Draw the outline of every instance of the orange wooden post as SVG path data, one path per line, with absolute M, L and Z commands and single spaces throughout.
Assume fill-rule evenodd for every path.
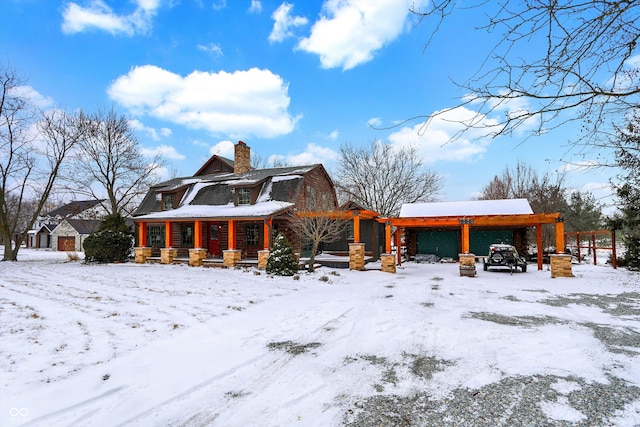
M 273 222 L 271 218 L 269 218 L 264 220 L 263 241 L 264 239 L 263 246 L 264 250 L 269 250 L 270 248 L 270 239 L 271 235 L 272 223 Z
M 391 252 L 391 222 L 387 220 L 385 227 L 385 253 L 390 254 Z
M 198 220 L 195 221 L 194 231 L 195 235 L 194 244 L 194 248 L 202 248 L 202 221 Z
M 617 260 L 616 247 L 615 234 L 615 230 L 611 230 L 612 254 L 612 265 L 614 269 L 617 269 Z
M 230 250 L 234 250 L 236 246 L 236 221 L 234 220 L 229 220 L 228 223 L 228 249 Z
M 464 254 L 468 254 L 469 252 L 470 245 L 469 236 L 469 223 L 465 221 L 462 225 L 462 253 Z
M 555 225 L 556 243 L 556 253 L 559 254 L 564 253 L 564 218 L 558 218 Z
M 167 248 L 171 248 L 172 246 L 172 224 L 170 221 L 166 221 L 165 226 L 165 247 Z
M 538 270 L 542 270 L 543 268 L 543 251 L 542 244 L 543 246 L 542 237 L 542 224 L 537 224 L 536 227 L 536 236 L 537 254 L 537 258 Z
M 401 252 L 401 228 L 397 226 L 395 235 L 395 242 L 397 253 L 397 263 L 398 265 L 402 265 Z
M 139 238 L 139 242 L 138 242 L 140 247 L 146 247 L 147 237 L 147 231 L 146 222 L 140 222 L 139 225 L 139 235 L 138 233 Z
M 354 243 L 360 243 L 360 218 L 359 213 L 356 213 L 353 218 L 354 232 Z

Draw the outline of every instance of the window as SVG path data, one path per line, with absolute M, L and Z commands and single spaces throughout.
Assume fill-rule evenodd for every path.
M 174 201 L 173 194 L 164 194 L 163 197 L 163 210 L 169 210 L 173 209 L 173 205 Z
M 183 225 L 182 228 L 182 246 L 185 247 L 192 247 L 194 242 L 194 226 L 192 225 Z
M 354 224 L 352 220 L 351 220 L 347 222 L 346 227 L 346 238 L 349 240 L 354 240 Z
M 249 188 L 239 188 L 238 191 L 238 205 L 250 205 L 251 203 L 251 189 Z
M 307 186 L 306 188 L 307 192 L 307 209 L 312 210 L 316 209 L 318 200 L 317 199 L 317 192 L 316 188 L 311 186 Z
M 258 246 L 260 242 L 259 241 L 260 236 L 259 233 L 259 225 L 257 224 L 250 224 L 246 226 L 245 234 L 246 232 L 246 246 Z
M 148 226 L 147 237 L 147 246 L 152 247 L 161 248 L 165 247 L 165 226 Z

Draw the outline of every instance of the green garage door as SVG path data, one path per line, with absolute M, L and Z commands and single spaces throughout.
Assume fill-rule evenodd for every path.
M 470 239 L 470 253 L 477 255 L 487 255 L 491 244 L 498 243 L 513 244 L 513 230 L 475 230 L 471 229 L 469 237 Z
M 459 239 L 457 231 L 420 231 L 417 236 L 417 253 L 422 254 L 434 254 L 441 258 L 446 257 L 457 259 L 459 252 L 458 243 Z

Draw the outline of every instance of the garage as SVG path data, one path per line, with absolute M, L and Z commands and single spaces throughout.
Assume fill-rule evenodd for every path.
M 421 254 L 433 254 L 441 258 L 450 258 L 457 259 L 459 252 L 458 244 L 459 240 L 459 234 L 457 231 L 447 230 L 429 230 L 427 231 L 418 231 L 416 239 L 417 243 L 416 248 L 416 253 Z
M 58 251 L 62 251 L 71 252 L 76 250 L 75 241 L 75 237 L 73 236 L 59 236 L 58 239 Z
M 516 247 L 520 252 L 525 253 L 531 243 L 527 241 L 527 229 L 535 226 L 535 245 L 538 251 L 538 269 L 542 270 L 542 225 L 553 224 L 555 228 L 556 248 L 564 248 L 564 230 L 563 219 L 559 213 L 534 213 L 526 199 L 510 199 L 508 200 L 480 200 L 456 202 L 407 203 L 402 206 L 399 217 L 378 219 L 386 223 L 386 253 L 391 253 L 391 240 L 395 238 L 396 246 L 400 246 L 403 240 L 406 248 L 405 255 L 410 259 L 417 254 L 434 254 L 441 258 L 449 258 L 458 259 L 459 254 L 473 254 L 477 256 L 486 256 L 490 245 L 497 242 L 510 244 Z M 397 251 L 397 262 L 401 263 L 402 251 Z

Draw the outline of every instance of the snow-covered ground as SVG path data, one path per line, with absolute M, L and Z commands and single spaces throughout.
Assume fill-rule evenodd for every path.
M 604 266 L 574 265 L 575 278 L 550 278 L 550 271 L 532 268 L 526 273 L 484 272 L 479 264 L 477 277 L 460 277 L 457 264 L 404 264 L 395 275 L 373 270 L 360 272 L 322 268 L 312 274 L 300 273 L 299 278 L 269 276 L 254 269 L 193 268 L 181 265 L 89 265 L 68 259 L 65 253 L 22 249 L 17 263 L 0 262 L 0 425 L 163 426 L 308 426 L 367 425 L 372 416 L 381 424 L 394 425 L 394 419 L 405 419 L 405 425 L 429 425 L 432 414 L 440 425 L 513 425 L 518 410 L 527 412 L 543 425 L 640 425 L 640 275 Z M 497 401 L 495 420 L 479 417 L 480 413 L 493 413 Z

